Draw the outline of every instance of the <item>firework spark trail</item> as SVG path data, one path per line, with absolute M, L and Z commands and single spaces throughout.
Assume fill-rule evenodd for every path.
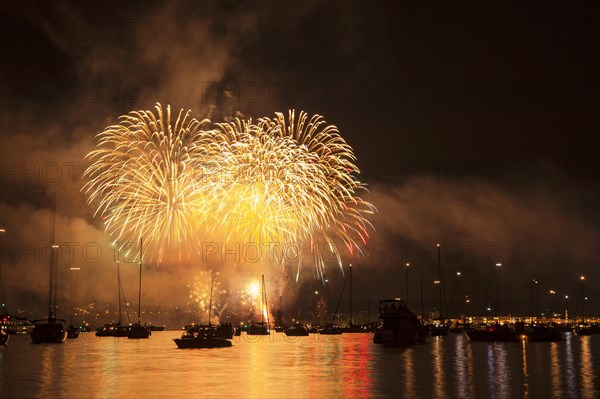
M 287 118 L 279 112 L 273 118 L 263 117 L 254 122 L 250 119 L 212 125 L 207 120 L 197 121 L 181 110 L 173 127 L 169 106 L 164 116 L 161 105 L 156 104 L 157 116 L 149 111 L 137 111 L 121 117 L 121 124 L 111 126 L 98 135 L 98 147 L 87 156 L 93 163 L 84 171 L 89 180 L 84 187 L 90 204 L 97 203 L 97 214 L 102 215 L 108 233 L 121 239 L 134 239 L 141 235 L 154 244 L 160 261 L 166 248 L 189 254 L 198 250 L 200 237 L 224 237 L 225 242 L 253 243 L 259 247 L 278 248 L 291 243 L 301 252 L 305 249 L 313 254 L 318 276 L 323 277 L 325 252 L 332 254 L 341 267 L 341 255 L 337 244 L 342 244 L 352 254 L 365 244 L 371 226 L 367 219 L 376 209 L 356 194 L 366 187 L 355 178 L 359 172 L 352 149 L 339 134 L 338 129 L 317 115 L 310 117 L 303 112 L 290 111 Z M 283 265 L 286 255 L 281 252 L 277 258 Z

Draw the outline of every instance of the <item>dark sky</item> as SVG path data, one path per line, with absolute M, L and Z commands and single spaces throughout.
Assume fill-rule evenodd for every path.
M 4 240 L 25 243 L 43 241 L 49 228 L 24 228 L 24 220 L 35 225 L 48 216 L 50 192 L 57 191 L 62 230 L 81 242 L 81 233 L 100 241 L 106 240 L 79 192 L 83 156 L 93 148 L 95 134 L 131 110 L 152 108 L 156 101 L 216 118 L 231 115 L 258 117 L 293 108 L 324 115 L 354 148 L 363 179 L 371 187 L 369 198 L 380 210 L 373 220 L 376 229 L 356 272 L 364 270 L 360 298 L 399 295 L 404 257 L 420 263 L 429 288 L 436 262 L 429 252 L 439 240 L 448 248 L 459 248 L 461 255 L 445 254 L 448 273 L 467 269 L 465 290 L 481 299 L 484 285 L 493 281 L 491 263 L 504 262 L 506 283 L 526 291 L 532 277 L 563 295 L 579 293 L 578 275 L 586 273 L 591 288 L 600 285 L 599 192 L 599 41 L 599 7 L 597 1 L 492 3 L 488 2 L 395 1 L 257 2 L 181 1 L 159 2 L 3 2 L 0 6 L 2 53 L 0 87 L 1 224 L 8 226 Z M 12 259 L 3 263 L 12 265 L 15 276 L 32 262 Z M 514 298 L 516 312 L 529 297 L 525 294 Z M 53 163 L 59 164 L 60 179 L 52 179 Z M 500 247 L 499 256 L 485 252 Z M 597 290 L 592 301 L 600 306 Z M 468 248 L 478 248 L 470 258 Z

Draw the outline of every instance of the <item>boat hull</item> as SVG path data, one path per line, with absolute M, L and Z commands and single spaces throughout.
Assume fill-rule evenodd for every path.
M 31 333 L 31 338 L 33 343 L 62 343 L 66 342 L 68 333 L 66 328 L 65 328 L 62 323 L 40 323 L 35 325 Z
M 131 329 L 127 337 L 130 339 L 146 339 L 150 337 L 151 333 L 150 329 L 148 327 L 137 324 L 136 324 L 131 327 Z
M 493 342 L 513 342 L 518 341 L 518 337 L 517 333 L 512 331 L 508 332 L 501 333 L 485 331 L 473 330 L 464 333 L 470 341 Z
M 284 334 L 287 336 L 309 336 L 309 332 L 306 328 L 302 327 L 292 327 L 285 330 L 284 329 Z
M 179 349 L 209 349 L 216 348 L 231 347 L 232 343 L 225 339 L 209 337 L 198 337 L 194 338 L 183 338 L 173 339 Z

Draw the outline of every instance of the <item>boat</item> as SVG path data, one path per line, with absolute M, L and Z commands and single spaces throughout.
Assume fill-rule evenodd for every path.
M 297 323 L 297 324 L 288 328 L 284 330 L 284 332 L 286 336 L 309 336 L 309 330 L 303 325 L 301 323 Z
M 186 326 L 181 338 L 173 339 L 179 349 L 207 348 L 205 349 L 214 348 L 231 347 L 232 343 L 228 340 L 233 338 L 235 331 L 232 325 L 227 323 L 214 326 L 210 324 L 212 305 L 212 299 L 214 283 L 214 276 L 211 282 L 211 288 L 208 313 L 209 325 L 194 324 Z
M 78 338 L 79 334 L 79 330 L 72 324 L 69 324 L 68 328 L 67 326 L 67 339 L 74 339 Z
M 342 329 L 338 326 L 334 324 L 330 324 L 318 329 L 318 333 L 322 335 L 341 335 L 342 333 Z
M 445 298 L 444 287 L 442 275 L 441 259 L 440 250 L 440 244 L 437 244 L 438 273 L 438 278 L 437 283 L 439 286 L 439 318 L 434 324 L 429 327 L 429 334 L 432 336 L 447 336 L 449 333 L 449 326 L 445 324 L 444 316 L 443 311 L 443 306 L 446 301 Z
M 526 339 L 530 341 L 537 342 L 554 342 L 561 341 L 562 337 L 560 331 L 554 327 L 543 325 L 536 325 L 529 331 L 524 334 Z
M 150 323 L 146 325 L 148 327 L 150 331 L 164 331 L 165 329 L 165 325 L 160 326 L 156 326 Z
M 1 240 L 0 243 L 0 303 L 2 307 L 3 314 L 0 318 L 0 346 L 6 345 L 9 339 L 9 335 L 7 329 L 7 323 L 9 319 L 8 313 L 4 307 L 5 306 L 4 299 L 4 293 L 2 271 L 2 260 L 3 256 L 2 249 L 3 249 Z M 0 234 L 6 232 L 5 228 L 0 228 Z
M 140 237 L 139 267 L 139 283 L 138 290 L 139 288 L 138 297 L 138 319 L 136 323 L 132 325 L 128 335 L 128 339 L 146 339 L 150 337 L 151 331 L 146 324 L 142 325 L 141 322 L 141 310 L 142 276 L 142 256 L 143 252 L 142 247 L 142 240 Z
M 432 336 L 448 336 L 449 334 L 449 328 L 447 325 L 440 323 L 435 323 L 433 324 L 428 326 L 429 328 L 429 334 Z
M 54 198 L 54 207 L 52 225 L 52 232 L 50 264 L 49 287 L 49 311 L 47 319 L 33 320 L 34 327 L 31 333 L 31 338 L 33 343 L 64 343 L 67 339 L 67 329 L 64 324 L 65 320 L 56 318 L 56 290 L 53 293 L 55 268 L 56 250 L 58 246 L 55 242 L 56 198 Z
M 99 337 L 106 337 L 108 336 L 113 337 L 127 337 L 130 333 L 132 328 L 132 324 L 124 325 L 117 323 L 110 323 L 103 326 L 97 329 L 95 335 Z
M 232 347 L 232 343 L 228 340 L 223 338 L 215 337 L 211 329 L 193 328 L 186 330 L 180 338 L 173 339 L 179 349 L 207 348 L 205 349 L 214 348 Z
M 379 304 L 379 318 L 383 320 L 382 325 L 375 330 L 373 341 L 375 344 L 379 344 L 395 346 L 406 345 L 412 345 L 421 342 L 425 339 L 421 337 L 423 330 L 421 322 L 414 313 L 410 311 L 403 300 L 397 298 L 389 300 L 382 300 Z
M 118 305 L 118 311 L 119 317 L 117 323 L 108 323 L 97 329 L 95 335 L 99 337 L 128 337 L 132 328 L 131 324 L 122 324 L 122 288 L 120 276 L 119 242 L 116 242 L 116 259 L 117 283 Z M 129 312 L 127 309 L 127 315 L 129 320 Z
M 261 323 L 254 323 L 249 327 L 247 331 L 247 335 L 270 335 L 270 330 L 268 320 L 268 314 L 267 316 L 267 320 L 265 323 L 265 311 L 266 313 L 268 308 L 267 306 L 266 293 L 264 279 L 264 274 L 262 274 L 262 284 L 261 307 Z
M 477 328 L 468 330 L 464 332 L 469 341 L 484 341 L 488 342 L 503 341 L 517 341 L 520 335 L 517 332 L 506 325 L 496 323 L 496 324 L 488 326 L 484 328 Z
M 352 266 L 350 263 L 349 267 L 349 271 L 348 275 L 349 283 L 350 308 L 350 319 L 349 323 L 347 327 L 342 328 L 342 333 L 370 333 L 370 324 L 353 324 L 353 304 L 352 273 Z
M 331 323 L 324 326 L 318 329 L 318 333 L 322 335 L 341 335 L 343 332 L 343 328 L 336 324 L 335 321 L 338 316 L 339 307 L 342 299 L 346 284 L 350 275 L 351 270 L 351 264 L 350 266 L 350 270 L 349 274 L 347 274 L 342 287 L 338 300 L 334 314 L 333 314 Z
M 8 335 L 26 334 L 30 334 L 34 327 L 34 325 L 24 317 L 17 316 L 13 316 L 6 314 L 0 318 L 1 329 L 5 331 Z
M 592 334 L 592 330 L 590 328 L 589 324 L 585 322 L 580 322 L 573 328 L 573 332 L 575 335 L 582 336 L 587 336 Z
M 214 335 L 216 338 L 231 339 L 232 339 L 235 333 L 235 329 L 232 325 L 231 323 L 222 323 L 224 324 L 219 324 L 215 329 Z

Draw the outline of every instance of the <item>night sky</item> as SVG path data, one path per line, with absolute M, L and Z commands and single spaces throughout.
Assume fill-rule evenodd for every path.
M 156 102 L 191 110 L 194 115 L 220 119 L 238 116 L 254 118 L 293 108 L 323 115 L 354 148 L 368 193 L 363 196 L 379 209 L 363 258 L 346 259 L 356 265 L 355 296 L 360 300 L 399 296 L 404 293 L 404 262 L 410 262 L 411 296 L 416 301 L 419 275 L 423 275 L 426 297 L 434 301 L 435 243 L 441 242 L 447 290 L 451 290 L 457 270 L 462 272 L 461 292 L 476 301 L 474 313 L 483 311 L 485 292 L 491 302 L 498 284 L 505 304 L 501 312 L 528 312 L 531 279 L 539 280 L 539 310 L 567 295 L 576 299 L 583 289 L 590 298 L 589 312 L 600 313 L 600 278 L 599 103 L 600 37 L 599 4 L 594 1 L 519 2 L 512 6 L 499 2 L 386 1 L 266 2 L 171 1 L 163 2 L 6 2 L 0 4 L 2 55 L 0 81 L 1 224 L 7 231 L 1 238 L 8 248 L 2 262 L 6 291 L 15 307 L 34 306 L 36 297 L 43 297 L 47 263 L 23 250 L 48 241 L 52 193 L 57 192 L 57 235 L 62 242 L 98 242 L 105 248 L 109 240 L 80 192 L 84 157 L 94 146 L 94 136 L 130 110 L 152 109 Z M 113 271 L 109 255 L 94 263 L 77 256 L 64 264 L 82 266 L 81 289 L 86 300 L 112 300 L 94 288 L 100 280 L 112 285 Z M 181 292 L 197 270 L 208 265 L 161 265 L 148 280 L 148 294 Z M 300 285 L 319 286 L 314 276 L 308 272 Z M 338 271 L 332 269 L 332 281 L 342 281 Z M 548 290 L 556 290 L 558 299 L 550 298 Z M 186 295 L 173 298 L 185 303 Z M 585 274 L 585 287 L 578 279 Z

